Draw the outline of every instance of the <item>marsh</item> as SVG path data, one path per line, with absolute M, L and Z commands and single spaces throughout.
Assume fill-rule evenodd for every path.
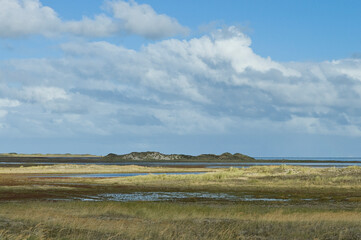
M 329 168 L 315 168 L 295 166 L 257 166 L 246 168 L 201 169 L 202 174 L 172 175 L 164 174 L 172 172 L 197 173 L 201 168 L 164 168 L 160 167 L 79 165 L 70 164 L 64 165 L 0 168 L 0 239 L 7 239 L 316 239 L 361 239 L 361 167 Z M 56 174 L 65 175 L 76 174 L 148 173 L 144 175 L 122 177 L 50 177 Z

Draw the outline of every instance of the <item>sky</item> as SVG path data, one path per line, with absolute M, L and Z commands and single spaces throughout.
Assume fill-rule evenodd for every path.
M 35 153 L 85 153 L 105 155 L 110 152 L 120 154 L 135 151 L 154 151 L 189 154 L 237 152 L 257 157 L 361 156 L 361 14 L 361 2 L 354 0 L 342 1 L 230 0 L 166 1 L 162 0 L 136 1 L 108 0 L 0 0 L 0 152 Z

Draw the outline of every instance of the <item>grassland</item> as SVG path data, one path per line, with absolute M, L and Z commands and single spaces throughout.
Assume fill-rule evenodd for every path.
M 103 167 L 98 166 L 91 167 L 70 165 L 48 167 L 0 168 L 0 239 L 361 239 L 361 167 L 333 168 L 316 168 L 280 166 L 255 167 L 240 169 L 231 168 L 198 175 L 151 175 L 122 178 L 43 178 L 33 176 L 40 174 L 78 172 L 89 172 L 94 171 L 101 172 L 114 171 L 113 166 Z M 205 198 L 191 198 L 162 202 L 124 202 L 102 201 L 97 202 L 75 201 L 71 199 L 81 196 L 93 196 L 104 193 L 152 192 L 150 191 L 179 192 L 197 192 L 228 193 L 237 196 L 251 196 L 256 199 L 282 199 L 273 201 L 222 200 Z M 171 169 L 148 168 L 133 166 L 115 167 L 120 172 L 167 172 Z M 59 201 L 55 199 L 67 199 L 70 201 Z

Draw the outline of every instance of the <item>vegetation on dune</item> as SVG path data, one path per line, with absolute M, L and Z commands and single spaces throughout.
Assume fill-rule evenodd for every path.
M 133 152 L 131 153 L 123 155 L 109 154 L 101 159 L 103 160 L 108 161 L 221 161 L 219 162 L 226 161 L 254 161 L 255 159 L 249 156 L 238 153 L 233 154 L 229 153 L 224 153 L 220 155 L 212 154 L 203 154 L 196 156 L 181 154 L 165 154 L 157 152 Z

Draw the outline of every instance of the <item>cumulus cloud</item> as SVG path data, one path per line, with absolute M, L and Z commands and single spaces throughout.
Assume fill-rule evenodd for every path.
M 79 21 L 70 21 L 62 22 L 58 27 L 59 31 L 54 33 L 56 34 L 67 33 L 79 36 L 92 37 L 106 37 L 114 35 L 121 35 L 124 31 L 122 27 L 118 24 L 114 22 L 114 20 L 103 14 L 95 16 L 94 19 L 88 17 L 84 17 Z
M 187 34 L 189 30 L 178 23 L 176 19 L 170 17 L 164 14 L 157 14 L 152 7 L 146 4 L 137 4 L 135 1 L 131 0 L 128 2 L 122 1 L 118 1 L 108 2 L 107 5 L 112 9 L 114 17 L 120 20 L 127 31 L 134 34 L 145 36 L 150 38 L 154 38 L 167 37 L 171 35 L 183 34 Z
M 37 34 L 49 34 L 53 29 L 58 27 L 61 22 L 56 13 L 53 9 L 44 6 L 37 0 L 0 0 L 0 37 L 17 37 L 26 35 Z
M 315 63 L 302 62 L 281 63 L 259 56 L 252 51 L 250 38 L 234 27 L 228 27 L 198 38 L 187 40 L 170 39 L 147 45 L 138 51 L 131 50 L 105 42 L 69 43 L 61 45 L 64 56 L 58 59 L 34 59 L 5 61 L 0 64 L 0 92 L 5 100 L 0 101 L 0 106 L 11 106 L 19 111 L 7 113 L 8 124 L 4 126 L 22 129 L 30 122 L 45 134 L 56 133 L 62 134 L 93 133 L 108 135 L 128 133 L 144 135 L 158 133 L 190 134 L 205 133 L 242 133 L 250 130 L 277 132 L 307 132 L 313 134 L 331 134 L 353 136 L 361 136 L 361 80 L 360 75 L 361 59 L 345 59 Z
M 134 34 L 149 38 L 155 39 L 188 33 L 188 29 L 179 24 L 177 20 L 166 15 L 156 13 L 152 7 L 146 4 L 138 4 L 134 1 L 127 2 L 123 1 L 114 1 L 105 3 L 113 15 L 109 16 L 104 12 L 93 17 L 83 16 L 81 20 L 75 20 L 63 21 L 52 8 L 45 6 L 38 0 L 0 0 L 0 37 L 5 38 L 12 38 L 33 35 L 55 36 L 63 34 L 69 34 L 88 37 L 104 37 L 127 34 Z

